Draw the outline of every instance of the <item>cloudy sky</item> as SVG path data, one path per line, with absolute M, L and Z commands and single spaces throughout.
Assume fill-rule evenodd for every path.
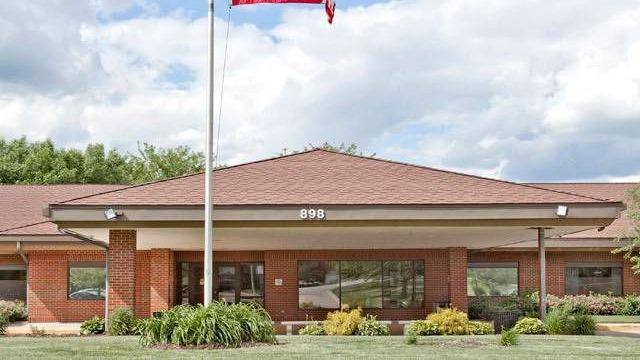
M 521 181 L 600 180 L 640 180 L 640 4 L 638 0 L 595 1 L 432 0 L 339 0 L 334 25 L 328 26 L 321 5 L 263 5 L 232 8 L 221 139 L 221 157 L 227 165 L 272 156 L 284 148 L 295 149 L 310 144 L 353 142 L 379 157 Z M 83 147 L 91 141 L 128 151 L 135 150 L 137 140 L 164 146 L 189 145 L 201 151 L 203 144 L 207 39 L 206 0 L 29 0 L 0 1 L 0 137 L 13 138 L 25 135 L 33 141 L 49 137 L 66 147 Z M 218 1 L 216 20 L 217 85 L 220 79 L 227 11 L 225 1 Z

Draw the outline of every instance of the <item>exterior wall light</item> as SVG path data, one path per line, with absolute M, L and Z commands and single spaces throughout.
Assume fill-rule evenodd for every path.
M 118 217 L 123 215 L 124 214 L 120 211 L 117 211 L 112 208 L 107 208 L 104 212 L 105 219 L 109 221 L 117 219 Z
M 568 213 L 568 206 L 564 205 L 558 205 L 556 209 L 556 215 L 559 217 L 563 217 L 561 218 L 567 217 Z

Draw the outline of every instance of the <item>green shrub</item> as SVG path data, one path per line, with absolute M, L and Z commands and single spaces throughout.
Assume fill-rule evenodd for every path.
M 362 312 L 360 308 L 348 311 L 348 307 L 344 307 L 340 310 L 327 314 L 327 319 L 324 323 L 324 330 L 327 335 L 336 335 L 340 336 L 349 335 L 355 335 L 361 322 L 363 321 Z
M 537 316 L 538 310 L 539 299 L 538 298 L 538 292 L 534 291 L 524 291 L 519 294 L 515 294 L 510 296 L 495 306 L 500 310 L 515 311 L 519 313 L 520 316 L 531 317 Z
M 140 326 L 141 335 L 140 342 L 144 345 L 167 343 L 182 345 L 216 344 L 226 346 L 238 346 L 243 342 L 275 343 L 275 335 L 271 319 L 265 310 L 258 305 L 251 303 L 242 303 L 229 305 L 222 302 L 214 302 L 206 307 L 200 305 L 196 306 L 180 305 L 162 313 L 158 316 L 144 320 Z
M 417 335 L 413 334 L 408 334 L 405 340 L 405 343 L 408 345 L 416 345 L 418 341 Z
M 367 336 L 389 336 L 389 329 L 387 325 L 380 323 L 374 315 L 367 315 L 360 323 L 358 326 L 358 335 Z
M 558 297 L 551 295 L 548 296 L 548 302 L 550 309 L 562 307 L 574 314 L 608 315 L 614 315 L 619 314 L 619 309 L 622 298 L 600 294 L 591 294 L 589 295 L 567 295 L 563 297 Z
M 574 325 L 570 310 L 565 308 L 559 307 L 557 308 L 551 309 L 547 315 L 545 322 L 547 329 L 548 334 L 555 335 L 569 335 L 574 332 L 573 325 Z
M 104 333 L 105 329 L 105 323 L 104 319 L 96 316 L 83 322 L 80 328 L 82 335 L 95 334 L 100 334 Z
M 6 318 L 9 323 L 27 319 L 27 309 L 25 303 L 19 300 L 14 301 L 10 301 L 0 300 L 0 316 Z
M 0 315 L 0 335 L 4 335 L 6 331 L 6 328 L 10 322 L 9 320 L 6 316 L 2 315 Z
M 301 335 L 312 335 L 317 336 L 326 335 L 324 328 L 321 324 L 317 323 L 313 323 L 307 325 L 299 330 L 298 334 Z
M 539 319 L 535 318 L 527 317 L 519 320 L 515 325 L 513 329 L 519 334 L 545 334 L 547 331 L 545 323 Z
M 482 296 L 469 297 L 468 312 L 468 317 L 471 319 L 489 319 L 491 312 L 498 310 L 502 310 L 498 303 L 492 302 L 490 298 Z
M 468 318 L 466 313 L 453 309 L 444 309 L 428 315 L 427 320 L 430 320 L 436 323 L 443 334 L 450 335 L 464 335 L 469 333 Z
M 629 295 L 624 298 L 620 299 L 617 304 L 617 314 L 622 315 L 626 315 L 633 316 L 640 315 L 640 296 Z
M 406 334 L 412 334 L 417 336 L 421 336 L 440 335 L 441 331 L 437 323 L 433 321 L 429 320 L 415 320 L 410 323 Z
M 500 345 L 505 346 L 510 346 L 517 345 L 518 343 L 518 336 L 517 332 L 513 329 L 509 329 L 511 330 L 504 330 L 501 332 L 500 341 L 499 340 Z
M 135 317 L 131 309 L 125 308 L 116 308 L 110 318 L 109 323 L 109 327 L 108 334 L 114 336 L 119 336 L 132 335 L 136 334 L 139 321 Z
M 573 316 L 573 325 L 572 327 L 574 335 L 595 335 L 596 327 L 596 322 L 592 315 L 585 314 L 577 314 Z
M 469 321 L 468 325 L 469 333 L 469 334 L 476 335 L 484 335 L 493 334 L 494 332 L 493 326 L 491 323 L 479 321 Z

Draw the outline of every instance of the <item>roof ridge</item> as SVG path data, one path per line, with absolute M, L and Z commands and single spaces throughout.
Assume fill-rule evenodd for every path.
M 419 165 L 410 163 L 372 157 L 368 157 L 360 155 L 344 153 L 336 151 L 319 148 L 317 150 L 359 158 L 380 161 L 394 164 L 410 166 L 422 169 L 440 172 L 462 176 L 470 177 L 478 179 L 491 181 L 526 187 L 546 191 L 570 195 L 603 202 L 606 202 L 607 200 L 574 193 L 535 186 L 525 183 L 519 183 L 505 180 L 497 179 L 470 174 L 449 170 L 435 168 L 423 165 Z
M 46 221 L 41 221 L 29 224 L 27 224 L 19 226 L 3 229 L 0 230 L 0 235 L 9 231 L 14 230 L 25 228 L 36 225 L 38 225 L 52 222 L 49 220 L 44 220 Z

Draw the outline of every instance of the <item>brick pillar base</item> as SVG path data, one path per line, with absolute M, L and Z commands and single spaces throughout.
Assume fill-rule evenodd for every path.
M 108 295 L 108 308 L 110 312 L 114 309 L 119 308 L 128 308 L 134 311 L 135 303 L 135 278 L 136 268 L 135 264 L 136 258 L 136 230 L 109 230 L 108 273 L 109 284 Z
M 467 257 L 467 248 L 448 248 L 449 262 L 449 300 L 452 307 L 462 311 L 467 312 L 468 306 L 467 281 L 467 268 L 468 264 Z
M 152 249 L 150 253 L 150 313 L 167 310 L 174 305 L 175 294 L 174 287 L 174 272 L 175 266 L 173 252 L 171 249 Z

